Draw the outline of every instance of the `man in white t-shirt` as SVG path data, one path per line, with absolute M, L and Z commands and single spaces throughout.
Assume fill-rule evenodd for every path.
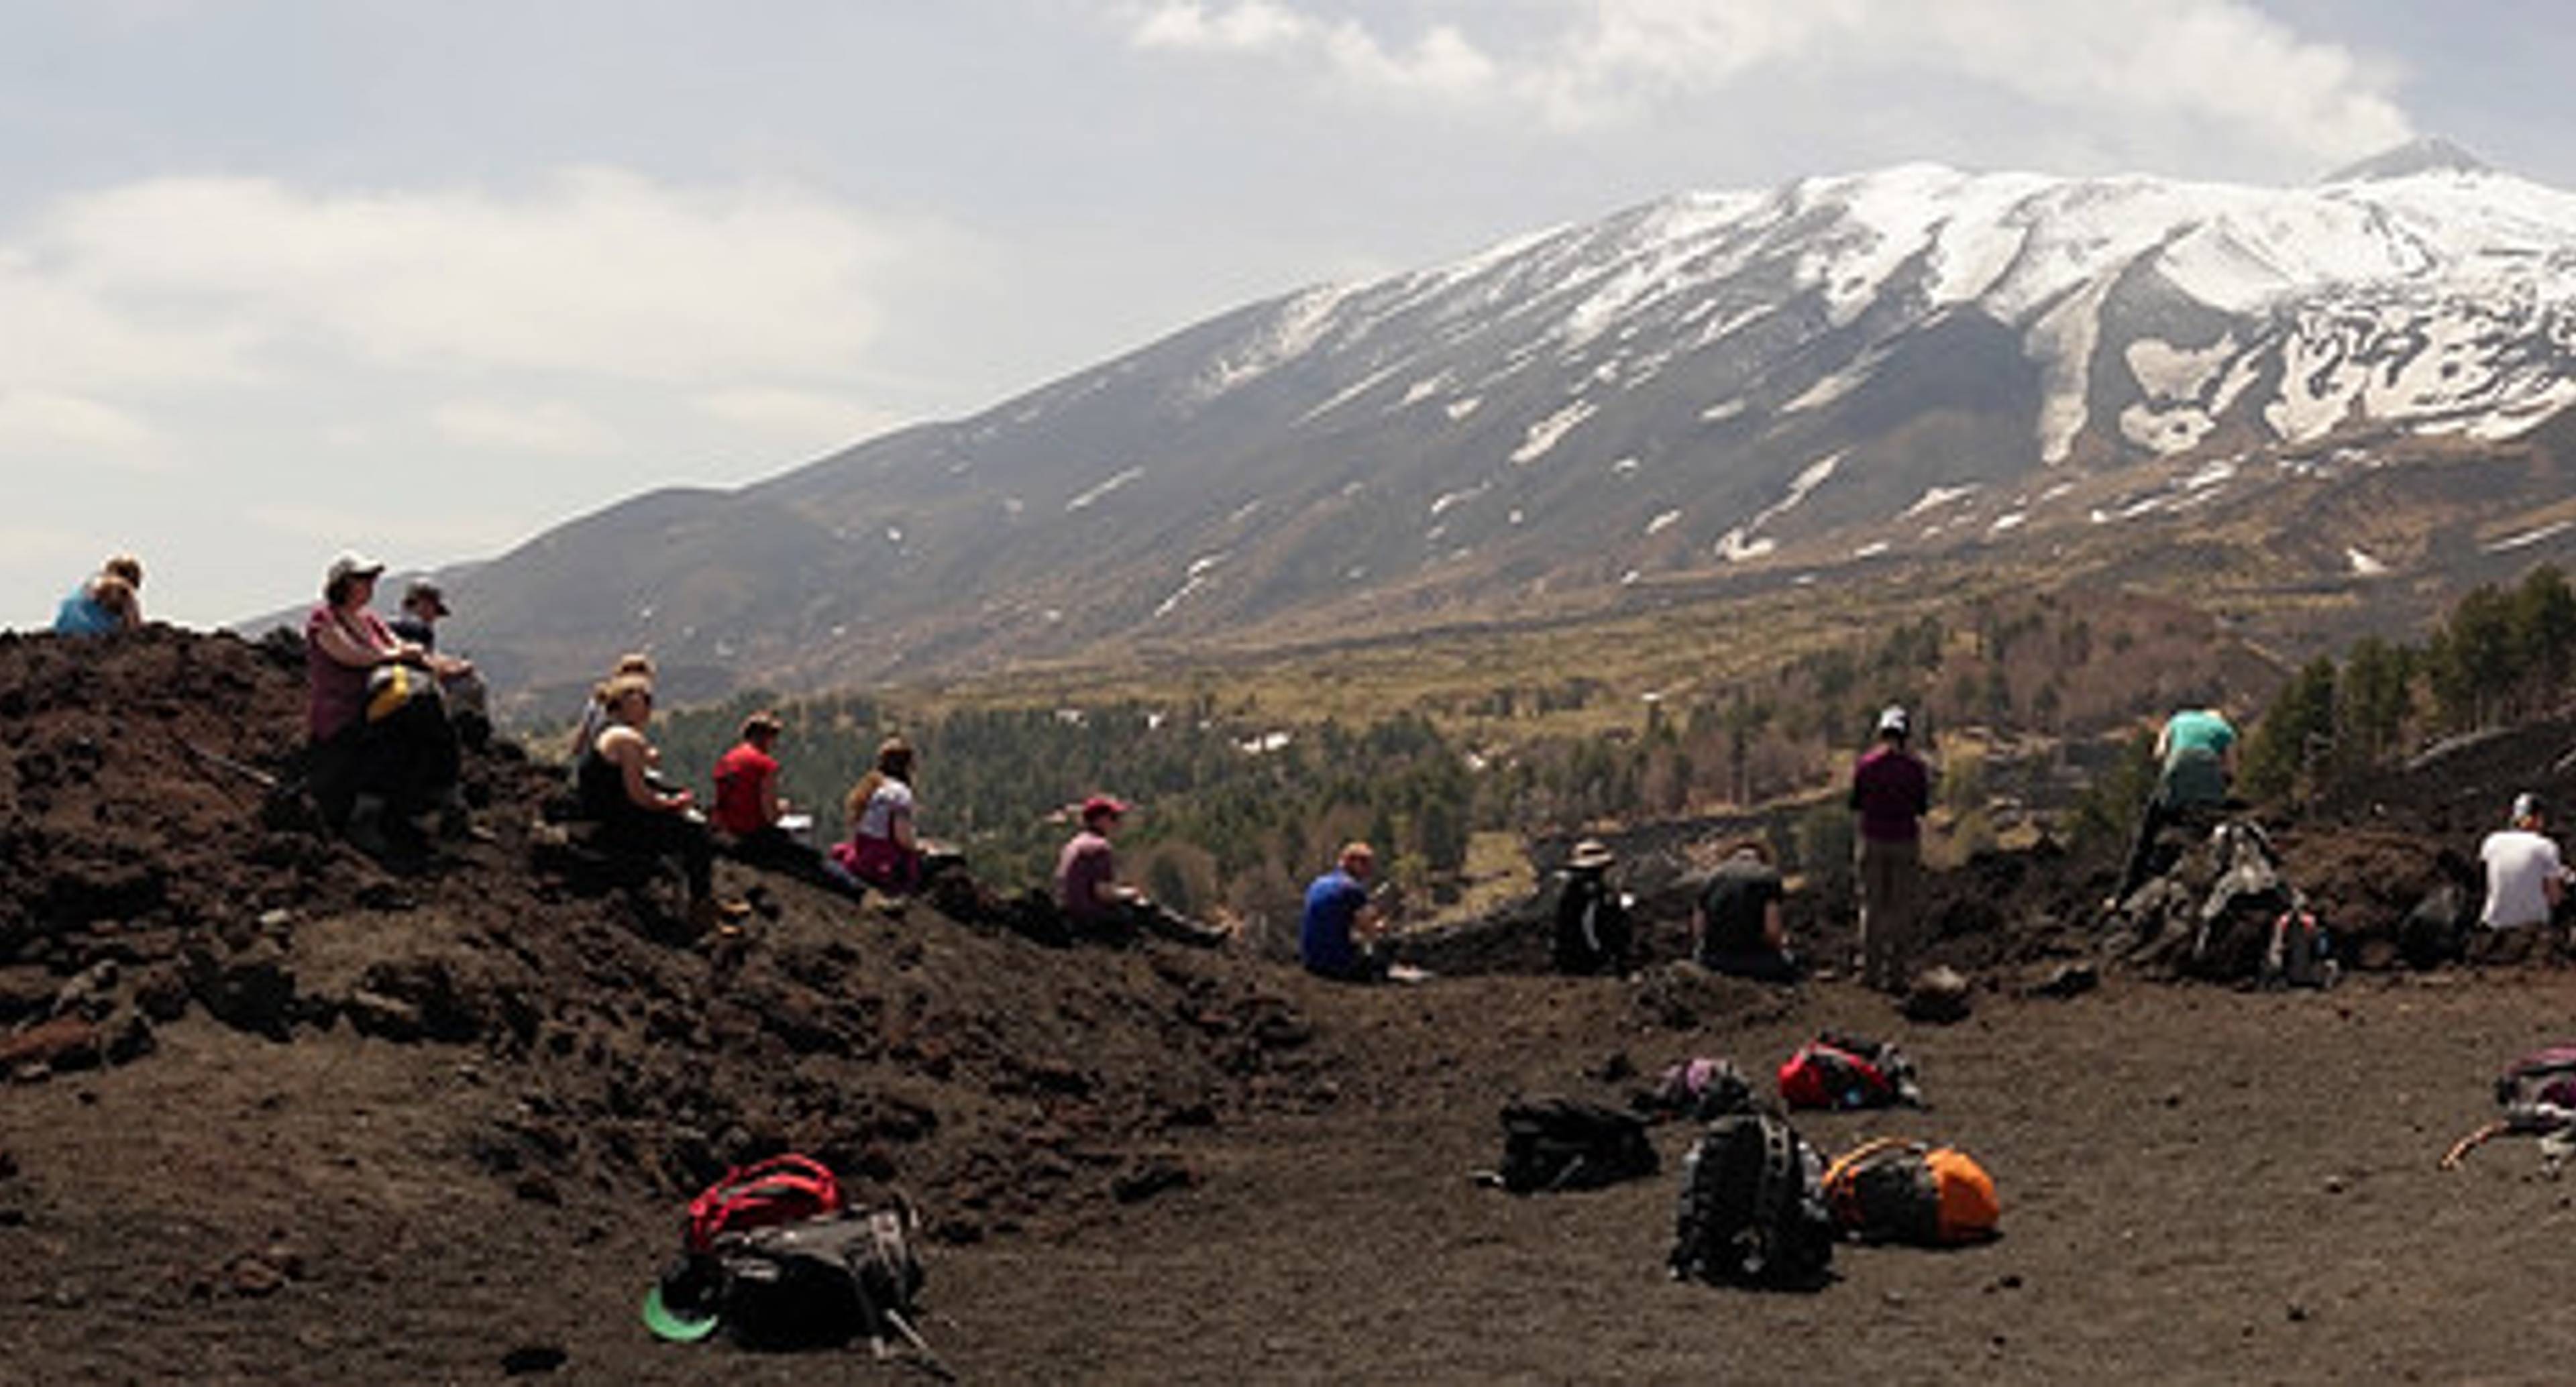
M 2473 962 L 2515 962 L 2527 957 L 2544 937 L 2565 888 L 2567 874 L 2557 844 L 2543 832 L 2543 809 L 2536 796 L 2527 792 L 2515 798 L 2509 827 L 2486 836 L 2479 853 L 2486 870 L 2487 891 L 2479 935 L 2472 943 Z

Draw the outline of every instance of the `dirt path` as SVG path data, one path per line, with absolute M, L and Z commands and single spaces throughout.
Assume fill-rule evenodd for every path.
M 1784 1015 L 1673 1032 L 1640 1020 L 1625 983 L 1469 978 L 1406 992 L 1353 993 L 1291 984 L 1325 1036 L 1364 1037 L 1370 1049 L 1323 1112 L 1263 1115 L 1186 1139 L 1195 1188 L 1081 1217 L 1065 1231 L 934 1251 L 931 1332 L 968 1381 L 1795 1381 L 1826 1374 L 1863 1381 L 2554 1381 L 2576 1348 L 2550 1273 L 2576 1225 L 2576 1191 L 2541 1181 L 2529 1144 L 2499 1143 L 2457 1175 L 2432 1168 L 2443 1142 L 2485 1115 L 2484 1081 L 2501 1057 L 2566 1030 L 2576 973 L 2363 982 L 2333 994 L 2264 995 L 2121 983 L 2074 1002 L 1992 1002 L 1971 1022 L 1941 1031 L 1893 1026 L 1860 994 L 1824 987 Z M 652 1343 L 633 1322 L 633 1302 L 670 1236 L 669 1208 L 610 1189 L 530 1201 L 493 1179 L 455 1181 L 456 1142 L 496 1100 L 467 1050 L 333 1036 L 281 1046 L 195 1020 L 170 1029 L 155 1061 L 9 1094 L 15 1177 L 0 1184 L 0 1335 L 42 1382 L 490 1382 L 513 1350 L 562 1355 L 557 1380 L 644 1383 L 904 1380 L 861 1355 L 770 1358 Z M 1620 1051 L 1646 1067 L 1694 1049 L 1768 1060 L 1820 1025 L 1897 1034 L 1922 1060 L 1934 1111 L 1808 1118 L 1801 1127 L 1830 1149 L 1890 1130 L 1959 1142 L 1995 1171 L 2007 1203 L 2004 1240 L 1953 1254 L 1847 1247 L 1837 1284 L 1815 1296 L 1745 1294 L 1665 1281 L 1672 1175 L 1588 1195 L 1519 1199 L 1471 1187 L 1463 1173 L 1494 1154 L 1493 1109 L 1514 1087 L 1615 1095 L 1586 1074 Z

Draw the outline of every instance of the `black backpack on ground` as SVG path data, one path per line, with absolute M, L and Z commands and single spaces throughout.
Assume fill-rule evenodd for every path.
M 1669 1269 L 1675 1279 L 1781 1289 L 1815 1289 L 1829 1278 L 1836 1230 L 1822 1190 L 1820 1157 L 1783 1120 L 1765 1113 L 1722 1117 L 1710 1124 L 1685 1160 Z
M 1498 1173 L 1503 1187 L 1515 1193 L 1587 1189 L 1654 1174 L 1660 1165 L 1643 1120 L 1635 1115 L 1579 1099 L 1542 1098 L 1510 1102 L 1500 1111 L 1505 1145 Z
M 757 1229 L 721 1240 L 716 1253 L 724 1267 L 723 1319 L 738 1342 L 757 1348 L 793 1348 L 837 1345 L 863 1338 L 881 1348 L 894 1338 L 919 1343 L 910 1323 L 925 1274 L 912 1244 L 916 1223 L 908 1204 L 872 1211 L 852 1211 Z

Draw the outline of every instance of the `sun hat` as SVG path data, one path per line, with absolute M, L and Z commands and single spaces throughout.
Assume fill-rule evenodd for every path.
M 1575 844 L 1567 860 L 1568 867 L 1580 870 L 1610 866 L 1616 859 L 1614 851 L 1598 839 L 1587 838 Z
M 1881 711 L 1876 722 L 1878 735 L 1904 737 L 1910 736 L 1910 720 L 1906 710 L 1900 705 L 1889 705 Z
M 337 585 L 353 577 L 376 578 L 384 572 L 386 565 L 354 551 L 342 551 L 332 560 L 326 575 L 326 585 Z
M 2526 791 L 2517 794 L 2512 803 L 2511 820 L 2515 822 L 2543 817 L 2544 806 L 2537 793 Z
M 1094 795 L 1085 799 L 1080 806 L 1080 818 L 1086 822 L 1101 816 L 1123 816 L 1132 807 L 1127 803 L 1106 795 Z

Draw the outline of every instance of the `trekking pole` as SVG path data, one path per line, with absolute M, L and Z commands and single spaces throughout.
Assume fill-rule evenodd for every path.
M 927 1342 L 900 1312 L 888 1308 L 882 1312 L 883 1318 L 919 1353 L 918 1366 L 943 1381 L 953 1382 L 957 1380 L 955 1373 L 941 1360 Z
M 178 738 L 178 745 L 193 757 L 212 767 L 232 772 L 267 790 L 275 790 L 279 783 L 276 777 L 249 764 L 211 752 L 183 738 Z

